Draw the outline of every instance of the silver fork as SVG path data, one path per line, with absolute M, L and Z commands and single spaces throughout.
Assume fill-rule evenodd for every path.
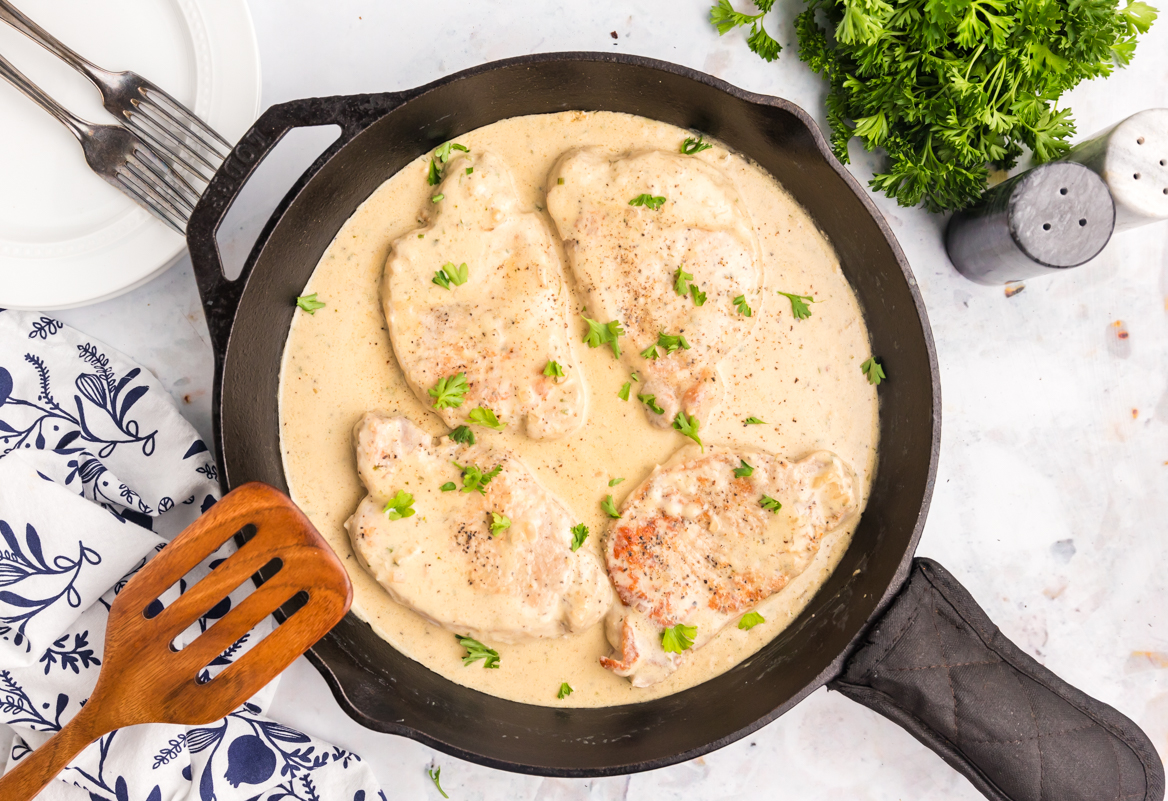
M 171 96 L 152 83 L 133 72 L 111 72 L 95 65 L 62 43 L 5 0 L 0 0 L 0 19 L 8 23 L 53 53 L 86 77 L 99 89 L 105 108 L 152 146 L 157 156 L 175 170 L 182 169 L 195 184 L 206 184 L 230 152 L 231 145 L 199 118 Z
M 66 126 L 81 143 L 87 163 L 95 173 L 132 198 L 181 235 L 185 235 L 186 225 L 200 194 L 148 146 L 133 133 L 120 125 L 97 125 L 78 118 L 51 98 L 0 55 L 0 75 Z

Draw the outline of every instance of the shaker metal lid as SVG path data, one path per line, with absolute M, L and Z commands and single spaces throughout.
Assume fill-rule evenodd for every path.
M 1011 235 L 1022 251 L 1032 260 L 1048 267 L 1065 268 L 1078 266 L 1098 255 L 1110 239 L 1115 225 L 1115 205 L 1106 184 L 1096 173 L 1081 164 L 1070 162 L 1053 162 L 1037 167 L 1024 176 L 1010 197 L 1008 215 Z

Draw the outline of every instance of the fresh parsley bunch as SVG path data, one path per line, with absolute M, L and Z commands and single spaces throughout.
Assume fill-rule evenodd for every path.
M 923 202 L 930 211 L 956 210 L 974 203 L 986 187 L 989 163 L 1008 170 L 1027 147 L 1039 163 L 1062 157 L 1075 130 L 1069 109 L 1056 109 L 1059 97 L 1082 80 L 1111 74 L 1114 64 L 1127 65 L 1135 50 L 1137 35 L 1146 32 L 1156 17 L 1156 10 L 1140 0 L 1131 0 L 1121 9 L 1117 0 L 807 0 L 807 8 L 795 19 L 800 58 L 830 81 L 827 108 L 833 151 L 842 162 L 848 162 L 848 141 L 855 135 L 869 151 L 882 146 L 889 155 L 888 171 L 876 175 L 869 185 L 908 207 Z M 761 20 L 775 0 L 755 0 L 759 15 L 737 14 L 726 0 L 711 8 L 711 21 L 723 33 L 741 25 L 752 24 L 751 40 L 765 36 Z M 777 56 L 778 45 L 750 44 L 768 62 Z

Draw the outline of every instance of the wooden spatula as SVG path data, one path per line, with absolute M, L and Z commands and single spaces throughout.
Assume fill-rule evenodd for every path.
M 128 582 L 110 608 L 101 673 L 90 697 L 75 718 L 0 780 L 0 800 L 29 801 L 89 743 L 112 730 L 135 724 L 157 722 L 196 725 L 218 721 L 250 698 L 341 620 L 352 601 L 352 587 L 343 565 L 305 516 L 285 495 L 262 483 L 248 483 L 229 493 L 169 544 Z M 309 601 L 239 659 L 204 684 L 196 679 L 208 664 L 273 611 L 303 591 Z M 161 594 L 248 524 L 257 529 L 252 539 L 158 614 L 148 619 L 146 610 Z M 274 575 L 194 641 L 176 652 L 171 643 L 210 609 L 275 558 L 283 564 Z

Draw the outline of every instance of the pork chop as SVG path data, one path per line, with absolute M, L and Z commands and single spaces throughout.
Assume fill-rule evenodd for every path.
M 382 300 L 393 349 L 412 391 L 451 428 L 468 422 L 473 411 L 481 406 L 492 411 L 501 424 L 522 427 L 532 439 L 555 439 L 578 429 L 585 419 L 586 391 L 573 350 L 569 321 L 570 295 L 550 231 L 538 213 L 521 210 L 508 168 L 501 158 L 485 151 L 451 158 L 426 210 L 433 220 L 394 242 L 382 278 Z M 444 380 L 466 390 L 463 394 L 435 392 Z
M 355 425 L 354 436 L 358 472 L 369 493 L 345 525 L 361 563 L 395 600 L 442 627 L 483 641 L 509 643 L 532 638 L 552 638 L 586 629 L 600 620 L 612 602 L 611 588 L 599 558 L 586 548 L 571 551 L 573 519 L 565 506 L 542 486 L 524 464 L 507 452 L 481 445 L 463 446 L 445 437 L 435 440 L 406 418 L 370 411 Z M 399 492 L 413 496 L 408 506 Z
M 714 167 L 695 157 L 650 150 L 611 160 L 598 149 L 582 148 L 563 155 L 550 172 L 547 193 L 548 210 L 557 227 L 589 317 L 603 323 L 618 319 L 626 332 L 618 341 L 626 363 L 644 378 L 638 394 L 646 396 L 646 409 L 653 423 L 668 428 L 681 410 L 705 422 L 722 395 L 722 381 L 715 368 L 729 350 L 747 337 L 762 303 L 759 247 L 752 223 L 733 183 Z
M 793 463 L 758 450 L 707 447 L 704 455 L 691 445 L 657 470 L 628 497 L 606 535 L 607 569 L 621 600 L 610 611 L 605 630 L 616 653 L 600 662 L 618 675 L 630 677 L 634 686 L 650 686 L 674 672 L 688 649 L 701 647 L 725 626 L 784 588 L 810 564 L 824 535 L 858 512 L 860 485 L 850 467 L 829 451 L 817 451 Z

